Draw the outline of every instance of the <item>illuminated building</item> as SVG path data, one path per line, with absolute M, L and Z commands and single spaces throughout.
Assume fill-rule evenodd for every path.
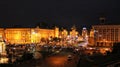
M 119 36 L 120 32 L 120 25 L 94 25 L 93 24 L 92 29 L 94 29 L 94 35 L 95 45 L 94 46 L 106 47 L 110 47 L 114 45 L 112 44 L 115 43 L 120 42 L 120 34 Z
M 6 50 L 6 46 L 4 41 L 3 40 L 4 36 L 3 38 L 4 34 L 4 29 L 0 28 L 0 54 L 5 53 L 6 53 L 5 48 Z
M 65 29 L 63 29 L 62 33 L 61 31 L 61 36 L 62 38 L 66 38 L 68 35 L 68 31 Z
M 70 36 L 74 37 L 78 36 L 78 32 L 76 31 L 76 27 L 74 25 L 71 29 L 70 34 Z
M 6 53 L 6 51 L 5 48 L 6 50 L 6 45 L 2 38 L 2 36 L 0 36 L 0 54 L 5 53 Z
M 88 40 L 90 46 L 93 46 L 94 44 L 94 29 L 92 29 L 91 28 L 90 33 Z
M 59 28 L 55 27 L 55 29 L 42 29 L 38 27 L 36 28 L 5 28 L 7 29 L 1 28 L 0 31 L 0 37 L 1 35 L 3 39 L 4 38 L 6 41 L 7 42 L 13 44 L 18 44 L 33 43 L 39 43 L 41 40 L 41 38 L 48 39 L 50 37 L 58 37 L 59 33 Z
M 2 28 L 0 28 L 0 35 L 3 39 L 4 37 L 4 29 Z
M 68 31 L 67 30 L 62 28 L 62 30 L 60 30 L 59 34 L 59 38 L 61 38 L 60 44 L 66 46 L 65 41 L 66 43 L 66 39 L 68 35 Z
M 58 38 L 59 36 L 59 28 L 57 27 L 55 27 L 54 34 L 56 36 L 53 36 Z
M 82 37 L 84 38 L 88 37 L 88 32 L 86 28 L 84 26 L 82 32 Z

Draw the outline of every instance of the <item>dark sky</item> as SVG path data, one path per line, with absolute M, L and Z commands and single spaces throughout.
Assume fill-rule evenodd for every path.
M 84 26 L 89 26 L 93 24 L 99 24 L 99 17 L 103 16 L 106 17 L 106 23 L 112 23 L 119 24 L 120 20 L 120 1 L 118 0 L 0 0 L 0 26 L 5 27 L 11 26 L 14 25 L 32 26 L 33 26 L 38 23 L 43 22 L 45 22 L 49 24 L 54 24 L 65 27 L 71 27 L 74 23 L 77 27 Z

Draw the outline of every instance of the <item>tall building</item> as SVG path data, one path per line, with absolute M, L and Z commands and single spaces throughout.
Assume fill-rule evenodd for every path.
M 88 32 L 86 28 L 87 27 L 83 27 L 82 32 L 82 37 L 85 38 L 88 36 Z
M 94 25 L 93 24 L 92 29 L 94 29 L 94 39 L 95 45 L 94 46 L 106 47 L 110 47 L 114 45 L 112 44 L 115 43 L 120 42 L 120 25 Z
M 89 46 L 93 46 L 94 44 L 94 29 L 91 29 L 90 32 L 89 39 L 88 37 Z

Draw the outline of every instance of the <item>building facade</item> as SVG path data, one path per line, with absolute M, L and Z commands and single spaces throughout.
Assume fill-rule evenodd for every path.
M 47 39 L 50 37 L 58 37 L 59 33 L 59 28 L 55 27 L 55 29 L 42 29 L 38 27 L 36 28 L 7 28 L 3 29 L 5 28 L 0 28 L 0 36 L 7 42 L 13 44 L 19 44 L 34 43 L 39 43 L 40 42 L 42 38 Z
M 94 29 L 91 29 L 90 32 L 88 40 L 89 44 L 89 46 L 94 46 L 95 43 L 94 38 Z
M 95 42 L 94 46 L 106 47 L 110 47 L 114 45 L 112 44 L 115 43 L 120 42 L 120 25 L 94 25 L 93 24 L 92 29 L 94 29 L 94 42 Z M 91 36 L 92 36 L 92 35 L 91 34 Z
M 82 32 L 82 36 L 85 40 L 88 36 L 88 32 L 86 28 L 87 27 L 83 27 Z
M 66 38 L 68 35 L 68 31 L 65 29 L 63 29 L 60 34 L 61 38 Z
M 78 31 L 76 31 L 76 26 L 75 25 L 71 28 L 70 35 L 70 36 L 74 37 L 78 36 L 79 32 L 78 34 Z

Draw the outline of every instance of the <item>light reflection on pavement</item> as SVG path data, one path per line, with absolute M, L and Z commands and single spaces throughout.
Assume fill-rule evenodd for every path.
M 53 56 L 46 58 L 44 62 L 42 63 L 42 67 L 76 67 L 77 63 L 76 60 L 78 59 L 75 57 L 73 57 L 73 60 L 69 61 L 67 59 L 67 55 L 65 56 L 61 56 L 57 55 L 59 56 Z M 38 64 L 38 66 L 39 66 L 39 65 Z
M 46 62 L 47 66 L 54 67 L 59 66 L 63 67 L 67 60 L 67 57 L 65 56 L 53 56 L 55 57 L 50 57 L 46 59 Z

